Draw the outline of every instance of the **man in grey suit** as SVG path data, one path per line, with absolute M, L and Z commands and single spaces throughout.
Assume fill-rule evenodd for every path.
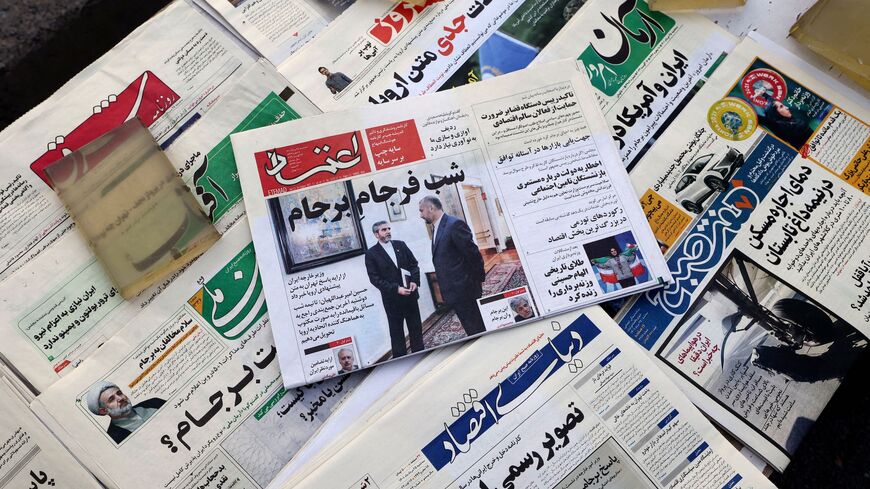
M 426 196 L 421 199 L 419 207 L 420 217 L 426 222 L 435 226 L 432 244 L 432 257 L 436 275 L 442 296 L 446 304 L 454 309 L 467 335 L 471 336 L 487 331 L 476 300 L 482 296 L 482 284 L 485 278 L 483 259 L 474 241 L 469 226 L 461 219 L 444 213 L 440 199 L 433 196 Z

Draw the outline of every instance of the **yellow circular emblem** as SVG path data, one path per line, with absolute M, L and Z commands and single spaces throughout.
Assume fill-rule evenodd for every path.
M 707 118 L 708 124 L 716 134 L 726 139 L 734 141 L 745 140 L 753 134 L 758 125 L 757 115 L 754 109 L 744 100 L 732 97 L 726 97 L 713 104 L 708 111 Z

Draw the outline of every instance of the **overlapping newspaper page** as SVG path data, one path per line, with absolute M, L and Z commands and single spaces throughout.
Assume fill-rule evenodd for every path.
M 870 112 L 867 99 L 850 100 L 828 87 L 823 75 L 806 71 L 752 41 L 742 41 L 630 174 L 661 249 L 666 250 L 674 281 L 661 290 L 642 294 L 624 309 L 618 319 L 622 328 L 659 360 L 700 408 L 782 471 L 796 447 L 866 345 L 870 327 L 870 197 Z
M 462 345 L 455 345 L 435 350 L 425 355 L 412 356 L 374 368 L 330 415 L 316 432 L 272 481 L 270 488 L 283 486 L 289 480 L 309 471 L 326 461 L 335 453 L 336 445 L 342 445 L 342 441 L 355 437 L 366 429 L 370 420 L 378 417 L 383 410 L 390 407 L 410 393 L 418 382 L 444 361 Z
M 175 280 L 194 282 L 196 278 L 182 270 L 140 295 L 137 299 L 125 302 L 117 293 L 108 277 L 78 234 L 74 230 L 0 284 L 0 330 L 4 339 L 0 346 L 0 363 L 25 385 L 21 390 L 37 393 L 44 390 L 94 351 L 140 311 L 144 309 Z M 265 63 L 256 63 L 238 77 L 238 82 L 194 125 L 177 138 L 166 149 L 167 156 L 177 164 L 177 170 L 222 234 L 243 218 L 244 210 L 229 134 L 315 113 L 316 109 L 288 89 L 286 81 Z
M 5 377 L 0 377 L 0 411 L 3 415 L 0 419 L 0 488 L 46 488 L 50 487 L 96 489 L 101 487 L 93 477 L 86 471 L 33 414 L 28 406 Z
M 588 84 L 572 61 L 564 61 L 440 93 L 387 105 L 326 114 L 231 136 L 276 338 L 285 384 L 291 387 L 344 373 L 337 360 L 340 349 L 352 349 L 358 368 L 559 312 L 652 288 L 669 277 Z
M 524 68 L 582 6 L 584 2 L 575 0 L 427 0 L 423 6 L 405 2 L 356 2 L 308 44 L 277 68 L 322 111 L 391 101 L 461 85 Z
M 208 16 L 186 2 L 178 1 L 166 8 L 66 85 L 58 93 L 11 125 L 0 136 L 0 155 L 4 163 L 0 169 L 0 279 L 6 279 L 12 272 L 50 246 L 74 225 L 47 182 L 44 172 L 46 166 L 133 117 L 138 117 L 163 147 L 171 144 L 174 138 L 199 120 L 256 60 Z
M 614 1 L 610 0 L 590 0 L 580 10 L 537 56 L 532 64 L 567 58 L 578 60 L 595 89 L 595 94 L 609 125 L 626 167 L 631 168 L 648 147 L 662 132 L 703 84 L 708 74 L 735 45 L 738 39 L 703 16 L 691 13 L 668 13 L 651 10 L 643 0 Z
M 229 23 L 234 29 L 257 49 L 261 54 L 276 66 L 284 61 L 353 4 L 355 0 L 203 0 Z
M 265 487 L 352 388 L 362 379 L 362 373 L 294 389 L 283 388 L 252 243 L 246 224 L 234 227 L 186 271 L 187 280 L 175 282 L 138 316 L 75 369 L 36 398 L 31 408 L 109 487 L 155 487 L 190 488 L 220 485 L 224 487 Z
M 435 487 L 478 488 L 550 487 L 697 488 L 773 487 L 713 427 L 629 338 L 625 337 L 600 308 L 588 308 L 580 315 L 561 315 L 475 341 L 462 349 L 440 368 L 417 384 L 414 390 L 372 422 L 360 436 L 344 440 L 338 453 L 305 477 L 292 479 L 282 487 L 394 488 Z

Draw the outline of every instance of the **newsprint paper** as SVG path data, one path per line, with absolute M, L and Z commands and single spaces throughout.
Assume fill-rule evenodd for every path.
M 661 248 L 666 251 L 675 282 L 658 291 L 642 294 L 619 315 L 620 326 L 659 359 L 700 408 L 781 470 L 867 343 L 870 325 L 870 110 L 866 100 L 850 100 L 830 88 L 821 75 L 806 71 L 750 40 L 744 40 L 735 48 L 683 112 L 632 171 L 632 181 Z
M 92 353 L 175 281 L 196 281 L 182 269 L 129 302 L 122 299 L 78 232 L 73 231 L 61 237 L 50 247 L 0 284 L 0 349 L 0 362 L 15 370 L 16 375 L 35 393 L 41 392 Z M 166 155 L 175 163 L 177 172 L 188 186 L 221 233 L 225 233 L 243 218 L 242 194 L 228 134 L 316 113 L 316 109 L 290 93 L 283 78 L 265 62 L 252 65 L 209 111 L 165 149 Z M 170 238 L 170 247 L 185 238 Z
M 355 0 L 202 0 L 228 23 L 261 54 L 276 66 L 285 60 L 310 40 L 350 6 Z
M 198 121 L 234 84 L 245 71 L 255 63 L 255 59 L 210 18 L 186 2 L 178 1 L 166 8 L 66 85 L 56 94 L 0 133 L 0 226 L 0 280 L 4 280 L 15 270 L 55 243 L 59 237 L 72 229 L 74 225 L 49 183 L 44 172 L 47 166 L 135 116 L 144 124 L 162 147 L 170 145 L 176 137 Z
M 185 272 L 189 280 L 175 282 L 143 312 L 68 375 L 53 384 L 32 403 L 33 410 L 106 486 L 124 488 L 265 487 L 325 420 L 342 399 L 363 379 L 364 372 L 294 389 L 283 388 L 250 234 L 245 224 L 230 230 Z
M 563 311 L 652 288 L 669 276 L 587 82 L 572 61 L 565 61 L 440 93 L 387 105 L 326 114 L 231 135 L 278 349 L 284 381 L 288 387 L 320 380 L 397 357 Z M 340 352 L 353 351 L 353 364 L 344 365 Z
M 515 488 L 670 488 L 674 489 L 774 487 L 718 433 L 676 387 L 599 307 L 584 310 L 582 315 L 561 315 L 470 343 L 422 380 L 407 395 L 368 424 L 359 436 L 338 441 L 338 452 L 312 471 L 303 472 L 281 487 L 292 488 L 320 488 L 387 489 L 437 487 L 464 489 Z
M 7 378 L 0 376 L 0 457 L 0 488 L 5 489 L 28 488 L 32 489 L 56 487 L 62 488 L 100 489 L 99 484 L 73 457 L 32 413 L 26 403 L 9 383 Z
M 576 0 L 427 0 L 422 5 L 384 0 L 356 2 L 314 39 L 278 67 L 279 71 L 323 111 L 387 102 L 458 86 L 525 68 L 559 31 L 584 3 Z
M 589 0 L 533 61 L 532 66 L 545 62 L 568 58 L 577 60 L 595 88 L 595 94 L 625 164 L 629 169 L 643 153 L 649 142 L 654 141 L 703 83 L 708 74 L 735 45 L 738 39 L 702 15 L 691 13 L 668 13 L 650 10 L 645 1 Z

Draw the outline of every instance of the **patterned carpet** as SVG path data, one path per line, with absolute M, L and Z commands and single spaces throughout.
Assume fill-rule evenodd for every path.
M 496 264 L 487 274 L 483 286 L 483 295 L 487 296 L 499 292 L 526 285 L 528 281 L 519 261 Z M 424 334 L 424 345 L 427 349 L 448 343 L 466 337 L 465 333 L 456 315 L 452 310 L 448 310 L 444 315 L 435 322 Z

